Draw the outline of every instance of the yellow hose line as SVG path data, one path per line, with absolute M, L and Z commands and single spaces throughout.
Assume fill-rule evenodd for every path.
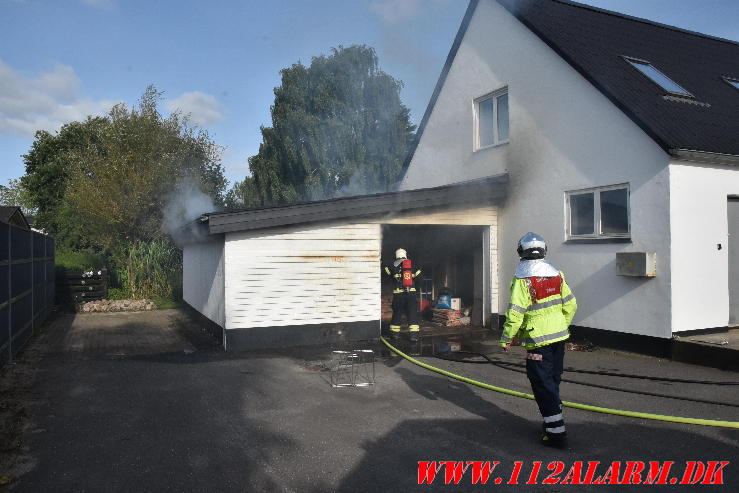
M 567 407 L 593 412 L 637 418 L 680 423 L 698 425 L 739 429 L 739 422 L 692 418 L 684 417 L 663 415 L 632 411 L 614 409 L 577 403 L 573 402 L 563 401 L 562 404 Z M 455 374 L 419 361 L 401 351 L 392 345 L 383 337 L 379 339 L 391 350 L 407 360 L 417 365 L 432 371 L 475 386 L 509 395 L 533 400 L 534 396 L 526 393 L 495 386 Z

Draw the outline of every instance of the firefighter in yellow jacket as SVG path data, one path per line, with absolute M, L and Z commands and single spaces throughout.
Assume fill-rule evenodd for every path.
M 387 266 L 383 268 L 387 275 L 393 278 L 395 286 L 393 291 L 392 308 L 392 318 L 390 326 L 390 331 L 392 339 L 399 339 L 402 317 L 405 313 L 409 326 L 409 337 L 412 342 L 418 341 L 420 329 L 418 322 L 418 310 L 417 291 L 415 287 L 415 278 L 421 273 L 421 269 L 414 269 L 411 260 L 407 258 L 407 252 L 400 247 L 395 253 L 396 259 L 392 267 Z
M 547 249 L 543 238 L 535 233 L 527 233 L 519 241 L 517 250 L 520 258 L 510 289 L 510 303 L 506 313 L 506 320 L 499 343 L 507 352 L 514 337 L 520 341 L 527 351 L 526 362 L 527 375 L 544 422 L 542 444 L 547 446 L 566 447 L 566 431 L 562 413 L 559 389 L 563 367 L 565 341 L 569 336 L 568 328 L 577 309 L 577 302 L 565 280 L 563 273 L 544 260 Z

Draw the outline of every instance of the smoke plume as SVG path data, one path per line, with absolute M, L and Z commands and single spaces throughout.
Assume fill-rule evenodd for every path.
M 203 192 L 199 181 L 192 177 L 186 177 L 179 182 L 167 197 L 162 213 L 162 230 L 170 236 L 175 243 L 179 246 L 186 242 L 196 240 L 208 234 L 205 228 L 200 225 L 197 220 L 203 213 L 215 212 L 217 208 L 211 197 Z

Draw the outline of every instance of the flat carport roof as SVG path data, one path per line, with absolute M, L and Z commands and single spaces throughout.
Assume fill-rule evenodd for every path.
M 207 222 L 209 234 L 214 234 L 259 229 L 340 219 L 355 218 L 400 212 L 431 207 L 458 205 L 469 203 L 496 203 L 503 199 L 507 190 L 508 175 L 504 173 L 498 175 L 436 187 L 341 198 L 269 208 L 253 209 L 235 212 L 205 214 L 200 221 Z

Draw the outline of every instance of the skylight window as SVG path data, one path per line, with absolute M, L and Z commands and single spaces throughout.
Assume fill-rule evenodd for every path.
M 729 77 L 723 77 L 723 78 L 726 82 L 734 87 L 734 88 L 739 89 L 739 79 L 737 79 Z
M 661 72 L 650 63 L 651 62 L 627 57 L 624 57 L 626 61 L 630 63 L 634 67 L 656 84 L 669 93 L 682 96 L 693 97 L 693 95 L 679 85 Z

